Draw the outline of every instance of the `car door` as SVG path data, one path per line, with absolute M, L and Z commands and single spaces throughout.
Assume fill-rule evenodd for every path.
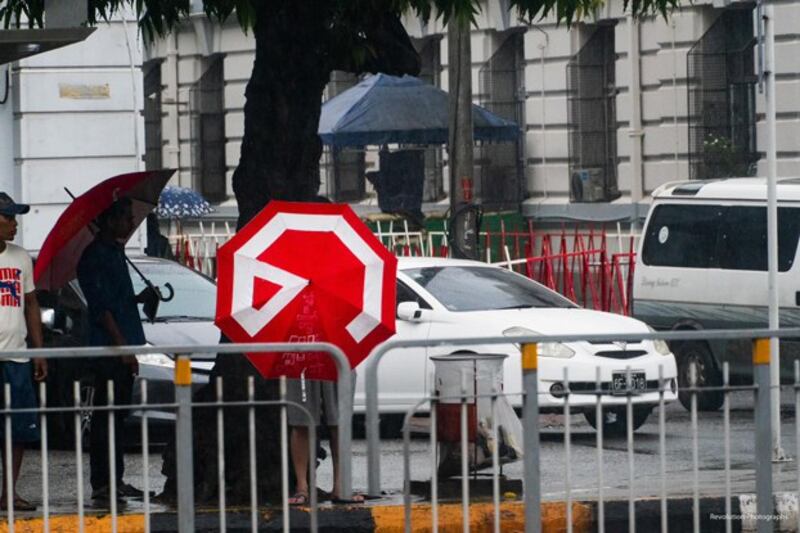
M 378 369 L 379 397 L 379 409 L 381 413 L 403 413 L 420 400 L 427 392 L 425 379 L 427 371 L 426 347 L 392 349 L 383 358 Z M 427 340 L 431 323 L 406 321 L 396 318 L 396 334 L 390 340 Z M 430 305 L 399 279 L 397 285 L 397 298 L 395 309 L 400 302 L 416 301 L 422 308 L 430 309 Z M 359 369 L 356 392 L 355 405 L 357 411 L 363 411 L 365 403 L 364 394 L 364 364 Z

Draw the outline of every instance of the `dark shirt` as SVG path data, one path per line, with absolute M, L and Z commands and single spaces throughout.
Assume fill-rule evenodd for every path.
M 101 323 L 100 318 L 105 311 L 110 312 L 124 338 L 127 345 L 143 345 L 145 341 L 141 318 L 139 313 L 123 247 L 96 239 L 83 252 L 77 267 L 78 280 L 87 302 L 89 319 L 89 344 L 93 346 L 108 346 L 113 344 L 111 337 Z

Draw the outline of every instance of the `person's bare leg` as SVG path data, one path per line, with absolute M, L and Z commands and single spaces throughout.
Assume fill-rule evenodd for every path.
M 13 496 L 12 501 L 19 497 L 16 491 L 17 482 L 20 472 L 23 459 L 24 449 L 23 445 L 14 443 L 12 446 L 12 478 Z M 1 500 L 4 508 L 7 497 L 6 491 L 8 479 L 7 478 L 5 454 L 5 448 L 3 447 L 2 455 L 3 473 L 3 482 L 2 491 L 0 495 L 0 499 Z
M 307 499 L 309 493 L 308 478 L 309 456 L 309 432 L 307 427 L 303 426 L 291 426 L 290 451 L 296 479 L 295 493 L 305 495 Z M 301 502 L 292 502 L 296 504 Z
M 330 444 L 333 468 L 333 486 L 332 490 L 333 498 L 337 499 L 341 498 L 340 475 L 338 452 L 338 426 L 328 426 L 330 437 Z
M 340 464 L 338 454 L 338 426 L 327 426 L 330 434 L 330 443 L 333 467 L 333 499 L 341 499 L 341 489 L 340 484 L 341 480 L 340 475 Z M 364 496 L 359 494 L 352 494 L 350 498 L 351 502 L 364 502 Z

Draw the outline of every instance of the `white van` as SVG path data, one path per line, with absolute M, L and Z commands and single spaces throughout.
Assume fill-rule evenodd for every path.
M 665 184 L 653 193 L 653 202 L 643 232 L 636 260 L 633 291 L 633 315 L 659 330 L 690 330 L 768 327 L 766 178 L 733 178 L 712 181 L 691 181 Z M 800 268 L 797 257 L 800 232 L 800 178 L 778 179 L 779 272 L 780 314 L 782 327 L 800 326 Z M 752 383 L 752 349 L 750 340 L 677 342 L 670 345 L 678 363 L 679 388 L 689 385 L 689 363 L 694 362 L 698 368 L 697 385 L 717 386 L 722 384 L 722 363 L 728 361 L 732 383 Z M 781 380 L 792 380 L 794 361 L 800 352 L 800 339 L 781 342 Z M 698 395 L 698 408 L 713 411 L 723 405 L 722 393 L 712 391 Z M 688 408 L 690 395 L 679 394 L 681 402 Z

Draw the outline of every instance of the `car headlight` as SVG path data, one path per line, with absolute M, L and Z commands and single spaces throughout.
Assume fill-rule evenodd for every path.
M 570 358 L 575 355 L 575 351 L 564 344 L 560 343 L 549 342 L 547 343 L 539 343 L 537 351 L 538 356 L 545 357 Z
M 152 354 L 145 354 L 136 356 L 138 363 L 153 366 L 170 368 L 174 367 L 174 362 L 168 355 L 161 353 L 156 353 Z
M 504 336 L 509 337 L 522 337 L 527 336 L 540 335 L 540 333 L 527 328 L 518 326 L 514 326 L 507 329 L 502 332 Z
M 570 358 L 575 355 L 575 351 L 562 343 L 552 342 L 541 342 L 537 344 L 537 355 L 543 357 Z M 536 335 L 540 335 L 540 333 L 524 327 L 516 326 L 507 329 L 503 331 L 503 335 L 507 337 L 519 337 Z
M 652 341 L 655 350 L 660 354 L 666 356 L 672 353 L 666 341 L 659 339 L 654 339 Z M 649 331 L 654 333 L 656 332 L 653 328 L 648 326 Z

